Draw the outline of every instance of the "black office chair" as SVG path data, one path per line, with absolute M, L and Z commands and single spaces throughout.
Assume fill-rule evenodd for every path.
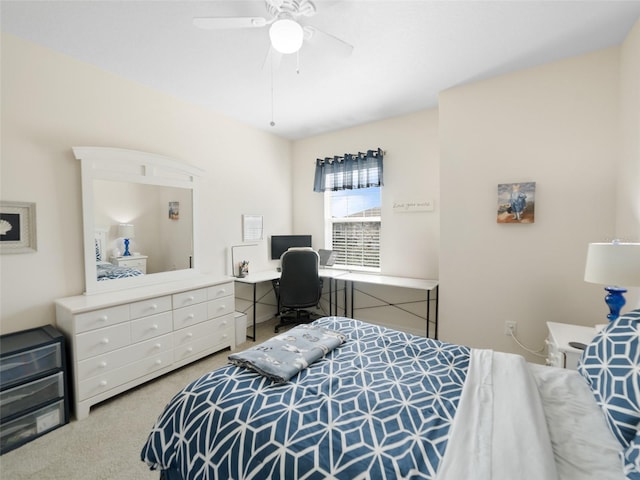
M 276 334 L 280 327 L 309 322 L 319 317 L 304 309 L 318 306 L 321 297 L 323 284 L 322 280 L 319 276 L 319 254 L 310 248 L 294 248 L 286 251 L 281 257 L 281 277 L 273 282 L 278 304 L 278 314 L 280 321 L 275 327 Z

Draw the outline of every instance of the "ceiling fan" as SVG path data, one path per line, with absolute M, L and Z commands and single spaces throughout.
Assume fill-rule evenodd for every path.
M 310 25 L 304 25 L 300 22 L 306 17 L 313 17 L 317 12 L 315 4 L 310 0 L 265 0 L 265 4 L 269 17 L 199 17 L 193 19 L 193 24 L 198 28 L 214 30 L 231 29 L 258 28 L 269 26 L 269 33 L 271 44 L 271 48 L 280 54 L 290 54 L 298 52 L 302 46 L 304 41 L 314 44 L 322 44 L 322 48 L 329 48 L 335 53 L 341 56 L 349 56 L 353 50 L 353 46 L 346 42 L 334 36 L 320 30 Z

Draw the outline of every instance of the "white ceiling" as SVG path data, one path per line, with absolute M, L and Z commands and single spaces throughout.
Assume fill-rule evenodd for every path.
M 438 92 L 461 84 L 619 44 L 640 16 L 640 1 L 490 1 L 486 0 L 466 1 L 346 1 L 314 0 L 318 13 L 301 21 L 354 45 L 353 53 L 345 59 L 328 43 L 304 43 L 299 55 L 300 72 L 296 74 L 296 55 L 285 56 L 271 81 L 271 70 L 265 60 L 269 49 L 268 28 L 211 31 L 194 28 L 193 17 L 222 16 L 268 16 L 263 1 L 118 1 L 114 0 L 88 1 L 0 1 L 1 30 L 20 36 L 127 78 L 222 113 L 250 125 L 292 140 L 437 106 Z

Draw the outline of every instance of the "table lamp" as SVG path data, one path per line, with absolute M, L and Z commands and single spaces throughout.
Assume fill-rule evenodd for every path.
M 130 239 L 135 237 L 134 228 L 134 224 L 120 224 L 118 227 L 118 237 L 124 238 L 125 252 L 124 250 L 123 256 L 131 256 L 129 248 Z
M 588 249 L 584 280 L 591 283 L 609 285 L 604 289 L 608 292 L 605 299 L 610 311 L 607 317 L 611 322 L 618 317 L 621 309 L 626 302 L 623 293 L 627 292 L 625 287 L 640 286 L 640 243 L 622 243 L 615 240 L 610 243 L 590 243 Z

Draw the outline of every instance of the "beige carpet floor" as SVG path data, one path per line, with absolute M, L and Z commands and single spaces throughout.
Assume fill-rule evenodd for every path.
M 0 479 L 5 480 L 151 480 L 159 478 L 159 473 L 150 471 L 146 464 L 140 460 L 140 452 L 151 428 L 167 403 L 181 388 L 207 372 L 226 364 L 230 352 L 228 349 L 196 362 L 92 407 L 88 418 L 81 421 L 76 420 L 12 451 L 0 456 Z M 272 336 L 276 320 L 272 320 L 257 325 L 257 341 L 261 342 Z M 239 351 L 255 345 L 251 340 L 238 346 Z

